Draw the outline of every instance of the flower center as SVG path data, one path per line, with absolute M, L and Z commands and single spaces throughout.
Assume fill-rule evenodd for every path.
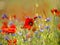
M 57 12 L 57 10 L 54 11 Z
M 33 24 L 33 22 L 30 22 L 29 25 L 32 26 Z

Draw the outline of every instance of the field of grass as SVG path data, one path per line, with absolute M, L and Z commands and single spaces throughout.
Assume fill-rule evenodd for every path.
M 60 23 L 60 19 L 59 21 L 60 17 L 56 17 L 58 16 L 52 14 L 51 11 L 51 9 L 56 8 L 60 9 L 59 2 L 60 4 L 59 0 L 58 1 L 56 0 L 47 0 L 49 1 L 45 0 L 41 1 L 43 0 L 32 0 L 34 1 L 30 0 L 32 1 L 28 0 L 30 1 L 26 0 L 27 1 L 23 0 L 16 0 L 18 1 L 15 0 L 11 1 L 13 0 L 8 0 L 10 1 L 6 1 L 8 2 L 5 8 L 4 9 L 6 10 L 1 10 L 0 13 L 0 45 L 60 45 L 60 31 L 57 27 L 57 24 Z M 16 26 L 16 32 L 12 34 L 11 33 L 7 34 L 8 33 L 3 34 L 1 33 L 2 31 L 1 26 L 2 28 L 2 22 L 8 22 L 8 27 L 10 22 L 11 24 L 13 22 Z M 36 21 L 35 19 L 32 27 L 30 30 L 28 29 L 23 28 L 24 25 L 25 18 L 23 18 L 27 16 L 32 17 L 32 20 L 37 12 L 38 16 L 38 18 L 36 18 Z M 2 17 L 2 13 L 5 13 L 6 11 L 7 16 L 11 16 L 11 17 L 10 21 L 9 19 L 1 19 Z M 19 21 L 18 19 L 15 19 L 13 19 L 12 15 L 15 14 L 17 15 L 17 18 L 19 17 Z M 35 6 L 36 3 L 40 6 L 36 8 Z M 14 44 L 13 42 L 14 38 L 15 39 L 16 39 Z M 22 20 L 24 20 L 24 21 L 20 21 L 20 18 Z
M 55 16 L 49 17 L 48 16 L 49 20 L 42 18 L 44 17 L 38 18 L 34 21 L 33 27 L 36 27 L 36 31 L 34 32 L 33 33 L 32 29 L 28 30 L 29 29 L 21 28 L 22 26 L 23 28 L 24 22 L 20 22 L 16 20 L 14 20 L 12 21 L 13 20 L 8 21 L 10 24 L 11 21 L 14 22 L 14 25 L 15 23 L 17 30 L 16 28 L 16 33 L 14 34 L 4 34 L 4 35 L 0 33 L 0 45 L 8 45 L 8 43 L 6 39 L 7 37 L 10 41 L 10 39 L 14 40 L 12 39 L 17 39 L 17 45 L 60 45 L 59 41 L 60 41 L 59 37 L 60 39 L 60 30 L 58 30 L 56 24 L 58 23 L 55 22 L 56 20 L 55 21 L 56 17 Z M 13 43 L 9 45 L 16 45 L 12 42 L 10 43 Z M 2 22 L 5 20 L 2 20 L 1 23 L 2 25 Z M 0 29 L 0 31 L 1 31 L 1 30 Z

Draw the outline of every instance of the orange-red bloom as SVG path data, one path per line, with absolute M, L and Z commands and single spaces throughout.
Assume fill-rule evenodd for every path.
M 16 27 L 13 23 L 8 29 L 8 31 L 6 32 L 11 33 L 15 33 L 16 31 Z
M 24 28 L 26 28 L 30 30 L 33 25 L 34 21 L 34 20 L 30 18 L 26 18 L 24 25 Z
M 57 26 L 60 31 L 60 24 L 57 25 Z
M 15 28 L 16 30 L 16 26 L 13 24 L 9 26 L 11 27 L 9 28 Z
M 15 39 L 14 38 L 13 43 L 17 43 L 17 39 Z
M 7 27 L 7 22 L 3 22 L 2 29 L 2 33 L 5 33 L 7 31 L 8 25 Z
M 17 45 L 17 39 L 12 39 L 14 40 L 9 39 L 11 40 L 7 40 L 8 44 L 9 45 L 14 45 L 12 44 Z
M 54 8 L 51 10 L 52 14 L 56 14 L 55 15 L 60 17 L 60 11 L 58 9 Z
M 10 34 L 8 33 L 15 33 L 16 31 L 16 27 L 13 23 L 9 28 L 8 25 L 5 23 L 3 23 L 2 30 L 2 32 Z
M 12 40 L 8 40 L 8 45 L 12 45 Z

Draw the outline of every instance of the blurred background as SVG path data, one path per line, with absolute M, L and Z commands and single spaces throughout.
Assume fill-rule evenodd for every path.
M 10 29 L 10 25 L 8 24 L 14 25 L 12 24 L 17 24 L 15 25 L 17 30 L 16 33 L 12 34 L 14 33 L 10 34 L 12 33 L 9 34 L 5 33 L 7 34 L 1 33 L 3 29 L 0 29 L 0 45 L 3 45 L 1 44 L 6 45 L 8 44 L 9 45 L 9 44 L 9 42 L 10 41 L 5 40 L 5 36 L 6 37 L 9 39 L 7 40 L 13 39 L 17 38 L 16 39 L 17 44 L 15 45 L 60 45 L 60 17 L 58 16 L 55 15 L 57 14 L 52 15 L 54 14 L 50 11 L 54 8 L 58 8 L 56 9 L 60 10 L 60 0 L 0 0 L 0 17 L 2 17 L 5 16 L 5 17 L 3 18 L 8 18 L 6 19 L 1 18 L 3 19 L 1 20 L 0 21 L 0 28 L 3 27 L 3 28 L 5 27 L 1 26 L 2 24 L 6 24 L 4 23 L 1 22 L 5 22 L 5 21 L 9 23 L 6 23 L 7 24 L 7 28 L 5 30 L 7 29 L 8 31 L 12 30 Z M 34 23 L 30 31 L 27 29 L 23 28 L 24 26 L 24 22 L 18 22 L 20 21 L 26 21 L 25 19 L 27 18 L 25 17 L 33 17 L 31 18 L 35 21 L 33 21 Z M 13 19 L 13 15 L 16 15 L 17 17 L 14 21 Z M 35 20 L 33 19 L 35 15 L 36 16 L 39 17 Z M 28 26 L 27 26 L 29 29 L 29 24 L 31 23 L 28 22 L 29 20 L 30 22 L 29 18 L 28 21 L 26 23 L 27 24 L 28 23 Z M 12 42 L 12 44 L 10 44 L 10 45 L 13 45 L 13 41 L 14 40 L 10 40 L 12 41 L 10 43 Z M 38 18 L 40 17 L 37 15 L 39 15 L 43 18 Z M 12 20 L 10 20 L 10 15 L 12 18 Z M 18 21 L 15 20 L 18 19 Z M 35 32 L 32 31 L 36 30 L 35 31 Z M 28 37 L 28 38 L 25 37 L 29 36 Z M 59 12 L 60 14 L 60 11 L 58 11 Z M 4 15 L 9 15 L 7 16 Z
M 4 13 L 6 13 L 8 15 L 12 15 L 16 14 L 17 16 L 20 20 L 24 20 L 26 15 L 27 16 L 33 17 L 35 15 L 40 15 L 44 16 L 44 17 L 49 15 L 50 17 L 51 12 L 49 11 L 53 8 L 60 8 L 59 4 L 60 2 L 60 0 L 0 0 L 0 15 Z

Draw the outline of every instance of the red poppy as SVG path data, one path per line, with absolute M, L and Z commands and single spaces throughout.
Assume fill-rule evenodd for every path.
M 6 41 L 9 43 L 12 43 L 12 40 L 11 39 Z
M 12 45 L 12 40 L 8 40 L 7 39 L 8 45 Z
M 13 23 L 9 28 L 5 22 L 2 27 L 2 32 L 10 34 L 8 33 L 15 33 L 16 31 L 16 27 Z
M 57 26 L 60 31 L 60 24 L 57 25 Z
M 10 24 L 10 28 L 12 28 L 16 29 L 16 27 L 13 23 L 11 26 Z
M 3 22 L 2 28 L 8 28 L 8 25 L 7 27 L 8 23 L 7 22 Z
M 15 39 L 14 38 L 13 43 L 17 43 L 17 39 Z
M 52 14 L 57 14 L 55 15 L 60 17 L 60 11 L 58 9 L 54 8 L 51 10 Z
M 2 29 L 2 33 L 5 33 L 7 31 L 8 25 L 7 27 L 7 22 L 3 22 L 2 28 L 0 29 Z
M 24 28 L 26 28 L 30 30 L 33 25 L 34 21 L 34 20 L 30 18 L 26 18 L 24 25 Z
M 36 19 L 38 17 L 36 16 L 33 18 Z
M 12 28 L 9 28 L 7 31 L 7 33 L 11 33 L 11 34 L 16 32 L 16 29 Z
M 9 45 L 13 45 L 14 42 L 14 45 L 17 45 L 17 39 L 12 39 L 14 40 L 9 39 L 11 40 L 7 40 L 8 44 Z
M 8 29 L 8 31 L 6 32 L 11 33 L 15 33 L 16 31 L 16 27 L 13 23 Z

